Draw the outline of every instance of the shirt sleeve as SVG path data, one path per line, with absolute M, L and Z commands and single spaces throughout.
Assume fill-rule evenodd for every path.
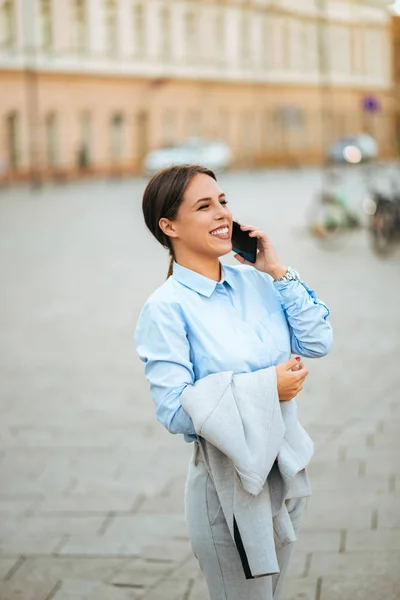
M 328 320 L 330 313 L 328 308 L 303 281 L 291 281 L 289 282 L 274 282 L 273 285 L 278 295 L 289 325 L 291 337 L 291 351 L 304 357 L 315 358 L 326 355 L 331 348 L 333 339 L 331 326 Z
M 190 357 L 190 349 L 187 337 L 184 319 L 179 304 L 148 302 L 143 308 L 139 318 L 135 333 L 135 342 L 138 355 L 145 364 L 145 375 L 150 384 L 151 395 L 156 405 L 156 412 L 157 418 L 172 434 L 184 434 L 187 440 L 196 439 L 196 435 L 192 421 L 181 405 L 180 397 L 185 388 L 194 384 L 194 372 Z

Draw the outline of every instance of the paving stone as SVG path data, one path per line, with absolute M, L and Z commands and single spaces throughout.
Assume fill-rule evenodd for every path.
M 299 578 L 290 578 L 287 582 L 285 586 L 281 600 L 315 600 L 316 596 L 317 580 L 314 578 L 301 579 Z
M 386 506 L 382 504 L 379 506 L 378 513 L 378 528 L 400 528 L 400 512 L 399 505 L 395 498 L 389 498 L 385 502 Z
M 19 529 L 11 535 L 5 534 L 0 530 L 0 555 L 5 556 L 33 555 L 42 554 L 52 554 L 60 544 L 64 538 L 64 536 L 45 532 L 34 534 L 27 534 L 21 529 Z
M 374 575 L 367 571 L 363 575 L 334 577 L 330 576 L 324 578 L 322 583 L 321 600 L 362 600 L 371 599 L 398 600 L 400 596 L 400 573 L 391 573 L 390 577 L 382 577 L 382 575 Z
M 190 584 L 189 582 L 183 580 L 179 580 L 169 580 L 163 581 L 154 588 L 145 593 L 143 597 L 144 600 L 185 600 L 185 594 L 187 591 Z
M 360 460 L 356 459 L 350 460 L 345 463 L 339 464 L 336 460 L 336 463 L 332 463 L 332 459 L 328 458 L 324 459 L 323 455 L 318 455 L 313 459 L 307 468 L 312 482 L 314 480 L 329 475 L 340 480 L 341 477 L 356 478 L 359 476 Z
M 377 530 L 369 531 L 348 531 L 346 538 L 346 552 L 359 551 L 364 551 L 370 548 L 376 550 L 395 550 L 400 552 L 400 529 L 388 529 L 378 528 Z
M 174 569 L 172 573 L 169 575 L 169 579 L 173 580 L 175 579 L 179 579 L 188 581 L 190 579 L 195 580 L 202 577 L 198 561 L 190 551 L 189 559 L 184 562 L 184 564 L 179 565 L 179 567 Z
M 133 589 L 120 588 L 109 584 L 100 583 L 97 581 L 88 581 L 84 582 L 79 580 L 76 581 L 71 579 L 63 582 L 60 588 L 51 600 L 134 600 L 141 596 Z
M 56 495 L 50 495 L 43 500 L 35 503 L 32 509 L 33 514 L 39 515 L 45 513 L 63 513 L 76 512 L 84 513 L 89 512 L 106 514 L 111 511 L 130 511 L 138 498 L 139 490 L 122 492 L 114 491 L 109 491 L 102 494 L 84 493 L 79 494 L 74 493 L 69 494 L 68 497 Z
M 190 594 L 190 600 L 208 600 L 209 596 L 208 590 L 207 587 L 205 580 L 201 577 L 200 577 L 195 581 L 194 586 Z
M 4 578 L 11 569 L 13 567 L 17 564 L 18 560 L 17 558 L 0 558 L 0 580 Z
M 26 537 L 39 537 L 45 535 L 70 536 L 79 534 L 84 535 L 93 535 L 97 533 L 104 521 L 104 518 L 100 516 L 89 516 L 79 517 L 51 514 L 48 516 L 26 516 L 20 519 L 7 517 L 2 520 L 1 534 L 2 538 L 12 538 L 16 532 Z
M 344 474 L 340 475 L 337 474 L 330 476 L 328 472 L 326 475 L 311 478 L 311 484 L 313 493 L 313 497 L 318 497 L 321 492 L 331 492 L 332 496 L 341 495 L 347 493 L 358 493 L 361 498 L 366 494 L 380 496 L 389 492 L 389 475 L 378 476 L 376 475 L 365 476 L 361 478 Z
M 339 577 L 361 576 L 366 573 L 390 577 L 399 570 L 400 558 L 400 552 L 396 551 L 377 551 L 373 548 L 365 548 L 364 552 L 348 552 L 340 554 L 334 553 L 317 553 L 313 554 L 309 573 L 309 577 L 324 577 L 330 575 Z
M 36 584 L 31 583 L 29 587 L 25 587 L 24 585 L 19 585 L 12 582 L 8 582 L 0 581 L 0 596 L 1 600 L 43 600 L 51 596 L 52 592 L 56 589 L 56 584 L 52 582 Z
M 113 576 L 115 572 L 126 564 L 126 559 L 112 558 L 60 557 L 58 556 L 49 557 L 36 557 L 25 560 L 12 577 L 12 581 L 26 587 L 30 586 L 32 582 L 45 582 L 49 580 L 56 582 L 69 579 L 95 581 L 105 581 Z
M 334 507 L 325 507 L 322 502 L 317 497 L 313 497 L 314 502 L 308 508 L 304 516 L 302 524 L 304 529 L 317 530 L 324 530 L 361 529 L 367 529 L 371 527 L 372 509 L 368 508 L 362 508 L 355 510 L 354 506 Z
M 29 510 L 33 507 L 38 500 L 38 496 L 32 496 L 26 497 L 15 495 L 7 495 L 9 496 L 0 495 L 0 516 L 5 517 L 9 515 L 21 516 L 25 514 Z
M 301 548 L 297 543 L 295 547 L 291 558 L 289 572 L 289 578 L 299 578 L 303 577 L 305 572 L 308 559 L 307 555 Z
M 140 559 L 136 559 L 126 563 L 122 569 L 115 573 L 115 575 L 110 579 L 110 583 L 121 586 L 132 586 L 145 589 L 154 584 L 160 579 L 169 575 L 174 570 L 174 563 L 165 561 L 163 562 L 151 562 Z M 185 572 L 182 578 L 187 581 L 187 573 Z M 180 577 L 172 577 L 175 579 Z
M 303 527 L 300 531 L 296 545 L 296 546 L 302 553 L 306 554 L 310 552 L 332 552 L 339 551 L 340 543 L 340 531 L 324 531 L 308 530 Z
M 181 561 L 190 556 L 192 552 L 190 546 L 189 541 L 182 539 L 181 541 L 173 540 L 155 543 L 149 543 L 141 547 L 141 556 L 150 560 L 161 560 L 167 556 L 173 561 L 177 562 Z

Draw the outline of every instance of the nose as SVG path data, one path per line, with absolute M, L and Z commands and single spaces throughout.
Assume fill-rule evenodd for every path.
M 226 219 L 227 211 L 228 213 L 226 205 L 222 205 L 219 201 L 218 203 L 218 206 L 216 210 L 215 215 L 216 220 L 221 220 Z

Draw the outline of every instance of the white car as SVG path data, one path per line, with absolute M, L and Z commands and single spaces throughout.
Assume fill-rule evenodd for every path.
M 168 147 L 150 152 L 145 158 L 143 166 L 146 174 L 151 175 L 160 170 L 169 166 L 180 164 L 198 164 L 206 167 L 216 172 L 220 172 L 228 168 L 232 159 L 232 153 L 230 148 L 224 141 L 216 140 L 206 140 L 202 138 L 190 138 L 186 142 L 179 146 L 173 147 Z
M 358 134 L 358 135 L 341 138 L 334 143 L 329 150 L 328 157 L 331 163 L 341 164 L 342 163 L 357 164 L 363 162 L 367 162 L 377 158 L 378 152 L 378 147 L 374 138 L 367 134 Z

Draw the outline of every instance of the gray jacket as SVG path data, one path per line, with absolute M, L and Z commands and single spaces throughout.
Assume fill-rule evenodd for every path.
M 226 521 L 239 553 L 246 579 L 270 575 L 279 572 L 275 545 L 283 546 L 297 540 L 285 503 L 285 499 L 309 496 L 311 492 L 305 468 L 313 455 L 313 442 L 298 421 L 296 400 L 283 403 L 279 402 L 275 366 L 255 372 L 235 375 L 231 371 L 213 374 L 199 380 L 192 386 L 186 388 L 181 397 L 182 406 L 191 418 L 199 438 L 199 447 L 217 492 Z

